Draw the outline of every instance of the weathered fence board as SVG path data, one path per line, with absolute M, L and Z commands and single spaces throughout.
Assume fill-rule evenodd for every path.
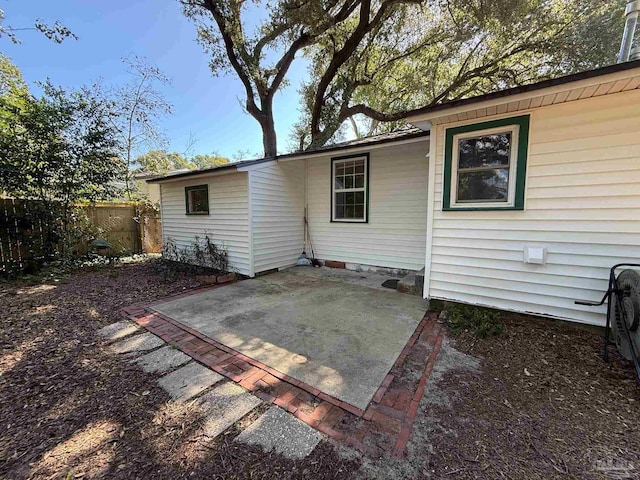
M 161 252 L 161 229 L 159 215 L 156 211 L 141 204 L 108 202 L 83 206 L 91 225 L 97 228 L 102 232 L 100 236 L 109 242 L 116 252 L 127 251 L 132 253 L 149 252 Z M 0 272 L 6 272 L 17 269 L 23 269 L 43 254 L 34 247 L 40 246 L 45 242 L 46 237 L 37 202 L 14 199 L 0 199 Z M 79 254 L 85 254 L 90 250 L 87 241 L 76 244 L 76 249 Z

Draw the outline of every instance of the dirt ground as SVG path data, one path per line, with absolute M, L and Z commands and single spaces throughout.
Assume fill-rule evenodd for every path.
M 117 310 L 133 303 L 151 300 L 197 286 L 197 282 L 184 277 L 165 284 L 151 261 L 95 271 L 76 272 L 65 280 L 30 286 L 23 283 L 0 284 L 0 478 L 75 478 L 154 479 L 207 478 L 212 479 L 323 478 L 332 479 L 349 478 L 358 465 L 355 461 L 340 458 L 329 443 L 322 443 L 306 460 L 295 462 L 233 441 L 237 428 L 211 442 L 204 442 L 192 435 L 201 419 L 195 411 L 173 409 L 167 406 L 169 396 L 157 385 L 156 378 L 112 353 L 99 340 L 95 333 L 99 327 L 121 320 Z
M 606 365 L 599 357 L 600 341 L 596 333 L 544 320 L 512 316 L 506 319 L 504 335 L 479 341 L 467 332 L 445 340 L 416 420 L 407 459 L 370 459 L 324 440 L 308 458 L 296 462 L 233 441 L 243 421 L 213 441 L 205 442 L 194 435 L 201 417 L 192 407 L 172 408 L 168 396 L 157 384 L 155 375 L 148 374 L 108 350 L 96 337 L 97 328 L 120 320 L 118 310 L 129 304 L 155 299 L 198 285 L 185 275 L 166 283 L 153 260 L 100 269 L 79 271 L 55 281 L 51 279 L 31 285 L 24 282 L 0 283 L 0 478 L 210 478 L 215 479 L 318 478 L 454 478 L 640 478 L 640 388 L 629 365 L 618 359 Z
M 600 333 L 564 323 L 512 314 L 503 319 L 505 330 L 501 336 L 478 340 L 468 331 L 452 338 L 440 359 L 440 369 L 434 376 L 422 410 L 427 425 L 417 429 L 433 446 L 428 472 L 436 478 L 479 479 L 496 478 L 533 479 L 572 478 L 578 479 L 613 478 L 640 478 L 640 387 L 631 363 L 623 360 L 611 349 L 611 362 L 607 364 L 600 357 L 602 342 Z

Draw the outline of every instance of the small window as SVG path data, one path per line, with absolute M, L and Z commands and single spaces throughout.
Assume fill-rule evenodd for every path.
M 331 163 L 332 167 L 332 212 L 331 221 L 336 222 L 366 223 L 368 219 L 368 168 L 369 158 L 367 154 L 357 156 L 334 158 Z
M 524 190 L 529 124 L 529 116 L 523 116 L 448 129 L 446 135 L 443 210 L 477 210 L 500 209 L 522 210 L 524 206 Z
M 186 215 L 205 215 L 209 214 L 208 185 L 199 185 L 197 186 L 185 187 Z

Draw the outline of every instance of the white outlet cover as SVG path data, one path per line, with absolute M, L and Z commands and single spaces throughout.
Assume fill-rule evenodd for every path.
M 546 247 L 530 246 L 525 246 L 524 251 L 524 263 L 535 264 L 546 264 Z

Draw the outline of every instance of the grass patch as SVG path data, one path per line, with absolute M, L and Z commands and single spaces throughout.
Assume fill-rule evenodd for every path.
M 456 334 L 465 331 L 472 331 L 477 338 L 483 338 L 500 335 L 504 332 L 504 327 L 501 321 L 501 313 L 497 311 L 485 308 L 470 305 L 458 304 L 448 304 L 445 309 L 445 319 L 452 332 Z

